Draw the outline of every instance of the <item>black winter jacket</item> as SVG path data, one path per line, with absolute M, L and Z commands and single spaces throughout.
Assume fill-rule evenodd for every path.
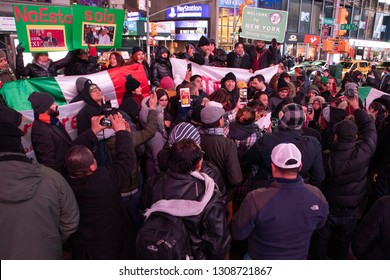
M 310 136 L 303 136 L 301 131 L 297 130 L 292 130 L 280 129 L 278 132 L 270 134 L 266 134 L 255 143 L 247 153 L 248 159 L 252 164 L 260 165 L 260 169 L 257 175 L 257 179 L 268 180 L 271 176 L 271 153 L 273 148 L 280 143 L 292 143 L 296 145 L 301 152 L 302 156 L 302 168 L 299 173 L 306 183 L 312 185 L 319 186 L 325 177 L 322 159 L 321 145 L 318 140 Z
M 229 231 L 225 214 L 225 202 L 219 190 L 215 188 L 213 196 L 201 214 L 194 216 L 184 217 L 183 220 L 190 234 L 192 252 L 195 259 L 223 259 L 229 249 L 230 237 Z M 180 174 L 169 171 L 155 176 L 147 180 L 141 198 L 141 209 L 145 210 L 154 203 L 162 199 L 179 199 L 200 201 L 205 192 L 205 188 L 204 181 L 195 178 L 188 174 Z
M 324 151 L 323 157 L 326 179 L 323 183 L 321 189 L 325 196 L 330 206 L 347 207 L 353 208 L 358 206 L 366 193 L 366 188 L 367 176 L 370 160 L 375 150 L 377 138 L 375 125 L 368 115 L 366 111 L 359 109 L 354 111 L 356 121 L 358 128 L 359 139 L 355 142 L 349 143 L 334 142 L 329 145 L 329 150 Z
M 65 71 L 64 71 L 66 76 L 77 75 L 83 75 L 96 73 L 99 71 L 98 66 L 99 68 L 98 61 L 98 56 L 94 57 L 90 56 L 89 58 L 88 56 L 88 60 L 83 60 L 76 57 L 70 61 L 68 65 L 65 67 Z
M 217 185 L 222 195 L 225 195 L 226 191 L 226 189 L 224 181 L 218 169 L 214 164 L 207 160 L 203 160 L 200 172 L 204 172 L 205 173 L 212 178 Z M 163 149 L 158 153 L 157 158 L 158 164 L 161 172 L 164 172 L 168 170 L 167 160 L 168 160 L 170 150 L 169 145 L 170 144 L 166 143 Z
M 251 69 L 252 67 L 249 55 L 246 53 L 245 52 L 243 56 L 239 56 L 233 51 L 227 55 L 227 67 L 236 68 L 247 69 Z
M 91 129 L 87 130 L 73 141 L 72 140 L 61 123 L 59 126 L 46 123 L 36 119 L 33 123 L 31 133 L 31 140 L 37 160 L 40 163 L 55 170 L 63 175 L 65 174 L 64 164 L 65 154 L 68 149 L 73 145 L 78 144 L 86 146 L 92 150 L 96 149 L 97 145 L 97 138 Z
M 355 234 L 352 243 L 352 249 L 355 256 L 359 259 L 383 259 L 390 260 L 390 197 L 388 196 L 380 199 L 376 202 L 367 214 L 362 220 L 355 232 Z
M 38 77 L 50 77 L 57 76 L 57 71 L 66 66 L 74 55 L 70 52 L 64 58 L 54 62 L 50 60 L 48 68 L 46 69 L 36 62 L 35 58 L 32 63 L 28 63 L 24 68 L 23 54 L 19 52 L 16 56 L 16 71 L 18 77 L 31 77 L 29 78 Z
M 152 77 L 151 79 L 152 85 L 158 86 L 159 88 L 161 79 L 167 76 L 173 78 L 172 66 L 170 62 L 169 58 L 165 59 L 161 57 L 158 57 L 152 64 Z

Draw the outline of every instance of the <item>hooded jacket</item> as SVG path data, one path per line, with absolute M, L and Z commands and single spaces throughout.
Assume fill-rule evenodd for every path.
M 200 214 L 182 218 L 190 234 L 191 246 L 192 253 L 195 259 L 223 259 L 229 249 L 230 237 L 225 214 L 225 202 L 217 187 L 215 187 L 213 195 L 211 199 Z M 193 200 L 200 201 L 205 193 L 205 182 L 188 174 L 180 174 L 169 170 L 164 173 L 158 175 L 152 178 L 147 181 L 141 198 L 141 208 L 144 210 L 149 207 L 154 203 L 162 199 L 168 199 Z
M 62 244 L 77 228 L 79 220 L 79 209 L 73 192 L 63 177 L 52 169 L 31 161 L 24 154 L 12 153 L 0 153 L 0 203 L 0 259 L 62 259 Z M 12 155 L 15 159 L 2 161 L 6 155 Z
M 359 109 L 355 111 L 355 119 L 358 129 L 359 139 L 355 142 L 346 143 L 338 142 L 330 143 L 328 151 L 324 151 L 323 158 L 326 178 L 321 187 L 321 189 L 325 196 L 330 206 L 347 207 L 353 208 L 358 206 L 362 201 L 366 193 L 366 186 L 368 169 L 371 158 L 375 150 L 377 140 L 377 136 L 374 122 L 371 120 L 366 111 Z
M 169 57 L 170 57 L 170 53 L 168 49 L 163 46 L 158 46 L 155 52 L 155 57 L 156 57 L 152 64 L 151 68 L 152 70 L 152 77 L 151 79 L 152 85 L 158 86 L 159 88 L 161 79 L 167 76 L 173 78 L 172 66 Z M 168 57 L 164 59 L 161 55 L 165 52 L 168 52 Z

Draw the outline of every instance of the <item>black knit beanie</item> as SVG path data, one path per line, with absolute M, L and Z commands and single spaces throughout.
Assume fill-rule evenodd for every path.
M 40 114 L 46 112 L 51 106 L 55 101 L 54 97 L 49 94 L 50 93 L 42 92 L 34 92 L 29 96 L 28 100 L 29 100 L 34 111 L 34 113 Z
M 126 93 L 131 93 L 140 86 L 140 82 L 134 78 L 132 78 L 134 77 L 130 74 L 126 76 L 126 84 L 125 82 Z

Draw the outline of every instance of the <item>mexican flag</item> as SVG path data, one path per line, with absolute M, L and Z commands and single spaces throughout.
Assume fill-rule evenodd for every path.
M 18 111 L 32 110 L 31 104 L 28 100 L 29 95 L 34 91 L 41 92 L 48 92 L 55 98 L 55 102 L 60 106 L 65 106 L 77 95 L 76 84 L 76 80 L 80 77 L 84 77 L 90 80 L 101 88 L 103 95 L 107 96 L 113 101 L 117 100 L 117 104 L 121 103 L 125 90 L 126 75 L 130 74 L 141 83 L 143 95 L 146 96 L 150 93 L 148 82 L 143 66 L 138 64 L 115 68 L 93 74 L 80 76 L 73 76 L 51 77 L 32 78 L 5 83 L 0 90 L 0 94 L 2 94 L 8 106 Z
M 63 76 L 61 77 L 52 77 L 32 78 L 5 83 L 0 90 L 0 93 L 4 98 L 8 106 L 22 113 L 24 117 L 21 125 L 24 135 L 22 138 L 22 142 L 26 155 L 30 157 L 34 157 L 33 148 L 31 144 L 31 127 L 34 117 L 31 104 L 28 100 L 29 95 L 34 91 L 41 92 L 48 92 L 55 98 L 55 102 L 59 105 L 59 109 L 60 113 L 59 117 L 69 134 L 74 139 L 77 135 L 77 113 L 84 107 L 85 102 L 81 101 L 70 103 L 73 98 L 77 96 L 76 81 L 80 76 Z M 150 95 L 150 90 L 147 78 L 142 65 L 136 64 L 127 66 L 119 67 L 93 74 L 81 76 L 89 79 L 100 87 L 104 95 L 110 98 L 113 107 L 118 107 L 122 100 L 125 90 L 126 75 L 130 74 L 141 83 L 142 91 L 144 96 Z
M 377 89 L 369 87 L 360 87 L 358 91 L 359 97 L 360 99 L 364 101 L 365 107 L 367 109 L 374 99 L 381 97 L 382 95 L 386 95 L 390 96 L 390 95 Z

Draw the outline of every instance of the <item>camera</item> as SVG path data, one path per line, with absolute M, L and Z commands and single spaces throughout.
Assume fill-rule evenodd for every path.
M 103 114 L 100 114 L 105 116 L 100 120 L 100 124 L 101 126 L 110 127 L 112 126 L 112 123 L 110 119 L 109 118 L 110 115 L 113 115 L 118 113 L 118 110 L 115 108 L 105 108 L 102 113 Z
M 355 96 L 355 90 L 352 88 L 348 88 L 350 89 L 346 89 L 344 95 L 346 97 L 349 99 L 353 99 Z

